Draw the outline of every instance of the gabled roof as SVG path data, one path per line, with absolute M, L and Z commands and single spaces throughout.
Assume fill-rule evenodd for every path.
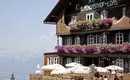
M 121 19 L 116 22 L 114 22 L 112 26 L 109 30 L 117 30 L 130 29 L 130 18 L 124 15 Z
M 61 15 L 64 15 L 62 14 L 65 9 L 68 5 L 69 4 L 69 0 L 59 0 L 59 1 L 53 9 L 49 14 L 44 21 L 44 23 L 49 24 L 56 24 L 56 23 Z

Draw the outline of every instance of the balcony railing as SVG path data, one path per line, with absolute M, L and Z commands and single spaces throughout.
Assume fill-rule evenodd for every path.
M 112 53 L 120 52 L 125 53 L 130 52 L 130 43 L 125 43 L 121 44 L 101 44 L 87 45 L 74 45 L 60 46 L 56 46 L 56 50 L 59 52 L 70 53 L 105 53 L 103 52 Z
M 112 19 L 102 19 L 104 20 L 98 19 L 92 19 L 94 20 L 80 21 L 79 21 L 75 23 L 67 25 L 70 27 L 70 31 L 73 32 L 78 32 L 83 31 L 94 30 L 105 29 L 109 29 L 112 25 L 113 22 Z

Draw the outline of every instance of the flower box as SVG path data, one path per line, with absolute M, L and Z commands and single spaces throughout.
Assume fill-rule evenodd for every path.
M 105 20 L 97 19 L 92 19 L 94 20 L 80 21 L 79 21 L 74 24 L 69 24 L 69 27 L 72 29 L 69 31 L 73 32 L 77 32 L 80 31 L 78 32 L 82 31 L 87 30 L 85 31 L 92 30 L 105 29 L 109 29 L 112 25 L 112 20 L 110 19 L 103 19 Z
M 123 53 L 130 52 L 130 44 L 129 43 L 126 43 L 122 44 L 118 45 L 120 44 L 102 44 L 88 45 L 74 45 L 60 46 L 56 46 L 56 50 L 59 52 L 72 53 L 94 53 L 92 52 L 96 53 L 100 53 L 107 52 L 108 53 L 109 52 L 110 53 L 123 52 Z

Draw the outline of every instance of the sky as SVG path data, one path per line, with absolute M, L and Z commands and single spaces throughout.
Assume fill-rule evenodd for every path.
M 48 52 L 52 52 L 56 50 L 54 48 L 56 45 L 55 25 L 52 25 L 44 24 L 43 21 L 53 8 L 56 4 L 59 1 L 57 0 L 0 0 L 0 64 L 3 66 L 0 66 L 0 80 L 10 80 L 8 79 L 4 79 L 5 76 L 7 78 L 6 74 L 10 75 L 11 72 L 14 72 L 18 74 L 15 74 L 17 78 L 16 80 L 29 80 L 27 78 L 21 79 L 19 77 L 19 75 L 23 73 L 25 77 L 25 75 L 23 71 L 25 70 L 27 74 L 26 73 L 26 77 L 29 72 L 33 72 L 37 62 L 42 63 L 41 66 L 43 65 L 43 53 Z M 3 78 L 1 77 L 4 76 Z
M 39 55 L 39 53 L 42 54 L 42 52 L 46 52 L 54 50 L 54 46 L 56 45 L 55 28 L 55 25 L 47 25 L 43 23 L 43 21 L 50 12 L 54 6 L 55 6 L 58 1 L 59 0 L 0 0 L 0 38 L 0 55 L 7 56 L 28 56 L 34 56 L 31 54 Z

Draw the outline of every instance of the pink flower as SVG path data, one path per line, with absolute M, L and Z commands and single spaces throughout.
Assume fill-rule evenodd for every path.
M 71 28 L 74 27 L 74 24 L 69 23 L 71 24 L 67 25 Z
M 110 19 L 105 19 L 100 21 L 100 25 L 102 25 L 106 27 L 107 28 L 109 28 L 112 24 L 112 20 Z
M 127 43 L 127 44 L 120 45 L 122 44 L 118 45 L 114 44 L 106 45 L 108 44 L 104 45 L 103 44 L 96 46 L 97 45 L 85 46 L 56 46 L 55 49 L 59 52 L 72 53 L 70 52 L 75 53 L 86 53 L 90 52 L 94 53 L 109 52 L 111 53 L 116 52 L 129 52 L 130 50 L 130 44 Z

